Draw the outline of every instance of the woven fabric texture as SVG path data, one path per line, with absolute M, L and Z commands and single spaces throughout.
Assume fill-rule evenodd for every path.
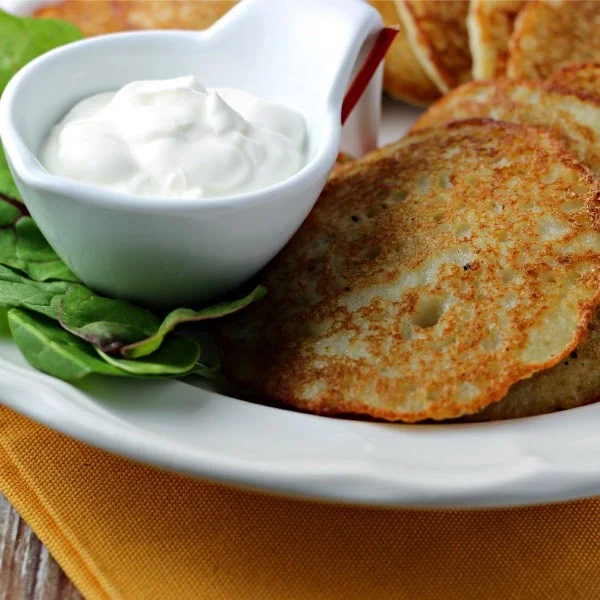
M 92 448 L 63 436 L 0 406 L 0 488 L 34 530 L 87 599 L 336 600 L 421 599 L 425 600 L 498 598 L 509 599 L 600 598 L 600 499 L 595 499 L 556 505 L 514 509 L 469 511 L 431 511 L 360 508 L 276 497 L 225 487 L 144 466 Z

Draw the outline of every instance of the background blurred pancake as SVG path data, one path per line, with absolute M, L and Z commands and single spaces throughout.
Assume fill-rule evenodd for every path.
M 409 40 L 412 49 L 426 72 L 441 92 L 446 92 L 454 87 L 471 79 L 471 60 L 466 23 L 469 2 L 461 0 L 396 0 L 396 6 Z
M 600 102 L 590 98 L 581 98 L 574 94 L 562 90 L 554 89 L 542 82 L 528 81 L 517 82 L 505 79 L 498 79 L 486 82 L 471 82 L 453 91 L 437 102 L 416 122 L 411 131 L 460 119 L 477 118 L 491 118 L 504 121 L 544 126 L 563 139 L 568 149 L 575 158 L 590 168 L 596 175 L 600 177 Z
M 548 78 L 553 72 L 571 62 L 585 62 L 600 60 L 600 2 L 596 0 L 546 0 L 529 2 L 521 12 L 516 22 L 514 32 L 509 43 L 509 59 L 507 69 L 508 76 L 515 78 Z
M 494 78 L 505 74 L 508 57 L 508 43 L 514 28 L 515 20 L 522 7 L 527 3 L 523 0 L 471 0 L 467 22 L 469 37 L 469 41 L 473 64 L 472 75 L 475 80 Z
M 79 26 L 85 36 L 90 36 L 113 32 L 137 29 L 205 29 L 227 12 L 237 2 L 222 0 L 145 0 L 141 1 L 129 0 L 67 0 L 67 1 L 40 8 L 34 13 L 36 17 L 63 19 L 67 20 Z
M 553 86 L 571 91 L 594 99 L 600 102 L 600 60 L 599 62 L 581 63 L 577 63 L 571 64 L 557 71 L 549 78 L 548 83 Z M 599 36 L 600 34 L 600 24 L 599 26 Z
M 441 95 L 438 89 L 419 62 L 413 52 L 405 30 L 401 23 L 394 0 L 377 0 L 370 2 L 382 15 L 385 25 L 399 27 L 399 32 L 386 56 L 384 74 L 384 89 L 392 98 L 404 100 L 417 105 L 424 105 L 429 104 Z
M 56 19 L 64 19 L 77 25 L 85 36 L 90 36 L 127 30 L 127 25 L 122 16 L 117 9 L 116 3 L 108 0 L 66 0 L 66 1 L 51 5 L 43 6 L 34 12 L 34 16 L 41 18 Z
M 558 362 L 580 342 L 599 298 L 600 234 L 593 224 L 599 221 L 598 184 L 585 168 L 574 162 L 550 134 L 526 127 L 490 121 L 475 121 L 422 131 L 355 162 L 333 177 L 302 227 L 261 278 L 270 292 L 265 299 L 221 330 L 227 345 L 225 368 L 230 377 L 258 393 L 299 408 L 325 414 L 356 413 L 392 420 L 446 419 L 473 412 L 502 398 L 512 384 Z

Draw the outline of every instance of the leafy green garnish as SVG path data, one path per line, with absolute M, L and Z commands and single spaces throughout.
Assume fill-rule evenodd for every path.
M 149 311 L 122 300 L 101 297 L 83 285 L 72 285 L 61 299 L 58 319 L 63 328 L 94 345 L 103 353 L 112 354 L 119 353 L 124 359 L 139 359 L 158 352 L 166 337 L 178 327 L 189 323 L 219 318 L 237 312 L 265 295 L 266 291 L 261 285 L 242 298 L 229 302 L 222 303 L 197 311 L 185 308 L 176 309 L 167 315 L 161 323 L 160 319 Z
M 55 322 L 45 317 L 17 309 L 11 309 L 8 314 L 10 328 L 15 343 L 27 361 L 35 368 L 45 373 L 67 381 L 75 381 L 93 373 L 107 375 L 128 377 L 130 374 L 108 363 L 98 356 L 93 346 L 88 344 L 64 330 Z
M 78 279 L 52 249 L 39 230 L 31 217 L 27 216 L 18 216 L 14 222 L 0 230 L 0 263 L 24 272 L 32 279 L 38 281 L 45 281 L 55 279 L 66 281 L 77 282 Z M 5 199 L 0 205 L 0 219 L 8 219 L 11 215 L 6 207 L 8 203 Z M 9 205 L 10 209 L 14 209 L 14 206 Z
M 25 17 L 18 17 L 0 10 L 0 95 L 4 90 L 7 84 L 15 73 L 33 59 L 50 50 L 67 43 L 81 39 L 83 35 L 75 25 L 65 21 L 36 19 Z M 10 172 L 4 151 L 0 144 L 0 193 L 20 201 L 20 195 Z
M 21 202 L 3 194 L 0 194 L 2 198 L 2 202 L 0 205 L 0 228 L 4 229 L 13 227 L 19 219 L 28 214 L 26 208 Z
M 14 199 L 21 200 L 21 196 L 15 183 L 9 168 L 4 150 L 0 142 L 0 193 Z
M 60 303 L 59 323 L 67 330 L 94 345 L 104 352 L 111 353 L 119 350 L 127 344 L 137 342 L 154 333 L 160 325 L 160 319 L 150 312 L 125 301 L 105 298 L 99 296 L 83 285 L 72 285 Z
M 243 309 L 253 302 L 261 299 L 266 293 L 266 289 L 258 285 L 252 292 L 240 299 L 230 302 L 220 303 L 198 311 L 184 308 L 176 309 L 167 315 L 158 329 L 154 334 L 138 342 L 129 344 L 121 349 L 122 355 L 129 358 L 138 358 L 149 355 L 156 350 L 164 340 L 165 336 L 181 325 L 190 323 L 219 318 L 236 312 Z
M 8 82 L 17 71 L 35 58 L 56 47 L 81 39 L 83 36 L 80 30 L 73 24 L 66 21 L 38 19 L 26 17 L 18 17 L 0 10 L 0 90 L 4 90 Z
M 0 338 L 5 337 L 11 337 L 10 328 L 8 322 L 8 309 L 2 307 L 0 310 Z
M 45 315 L 54 319 L 58 318 L 59 303 L 63 295 L 72 284 L 60 281 L 46 282 L 37 282 L 19 274 L 0 264 L 0 306 L 25 308 Z
M 48 243 L 29 214 L 24 204 L 6 196 L 0 195 L 0 263 L 24 272 L 32 279 L 38 281 L 45 281 L 53 279 L 76 282 L 79 280 L 58 256 Z
M 104 354 L 91 345 L 62 329 L 59 324 L 45 317 L 17 309 L 13 309 L 8 312 L 9 325 L 14 341 L 27 361 L 38 370 L 67 381 L 75 381 L 91 374 L 141 378 L 182 376 L 195 371 L 201 348 L 193 339 L 183 337 L 170 339 L 161 350 L 151 357 L 137 361 L 118 359 Z
M 106 362 L 127 372 L 131 375 L 140 376 L 158 375 L 163 376 L 180 376 L 188 374 L 195 370 L 198 361 L 200 357 L 200 345 L 190 337 L 170 337 L 158 350 L 149 356 L 136 360 L 131 360 L 114 357 L 97 350 Z

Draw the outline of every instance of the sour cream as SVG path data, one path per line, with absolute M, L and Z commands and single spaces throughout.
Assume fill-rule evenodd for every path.
M 54 126 L 43 145 L 40 158 L 43 165 L 50 173 L 135 196 L 191 199 L 236 194 L 265 188 L 290 177 L 304 166 L 306 158 L 306 126 L 303 116 L 290 108 L 264 100 L 250 93 L 236 89 L 206 89 L 193 75 L 169 80 L 139 81 L 128 84 L 115 93 L 104 93 L 88 97 L 73 107 L 61 121 Z

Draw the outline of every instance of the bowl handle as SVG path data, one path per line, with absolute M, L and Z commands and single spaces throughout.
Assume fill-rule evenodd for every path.
M 243 40 L 240 46 L 245 55 L 259 56 L 265 69 L 273 68 L 275 82 L 291 93 L 309 95 L 311 103 L 317 106 L 326 104 L 337 113 L 341 115 L 342 104 L 351 79 L 360 69 L 384 25 L 377 10 L 362 0 L 243 0 L 230 11 L 211 28 L 216 34 L 233 39 Z M 343 149 L 356 157 L 376 146 L 380 120 L 382 69 L 378 68 L 343 129 Z M 257 51 L 252 44 L 257 44 L 262 47 Z

